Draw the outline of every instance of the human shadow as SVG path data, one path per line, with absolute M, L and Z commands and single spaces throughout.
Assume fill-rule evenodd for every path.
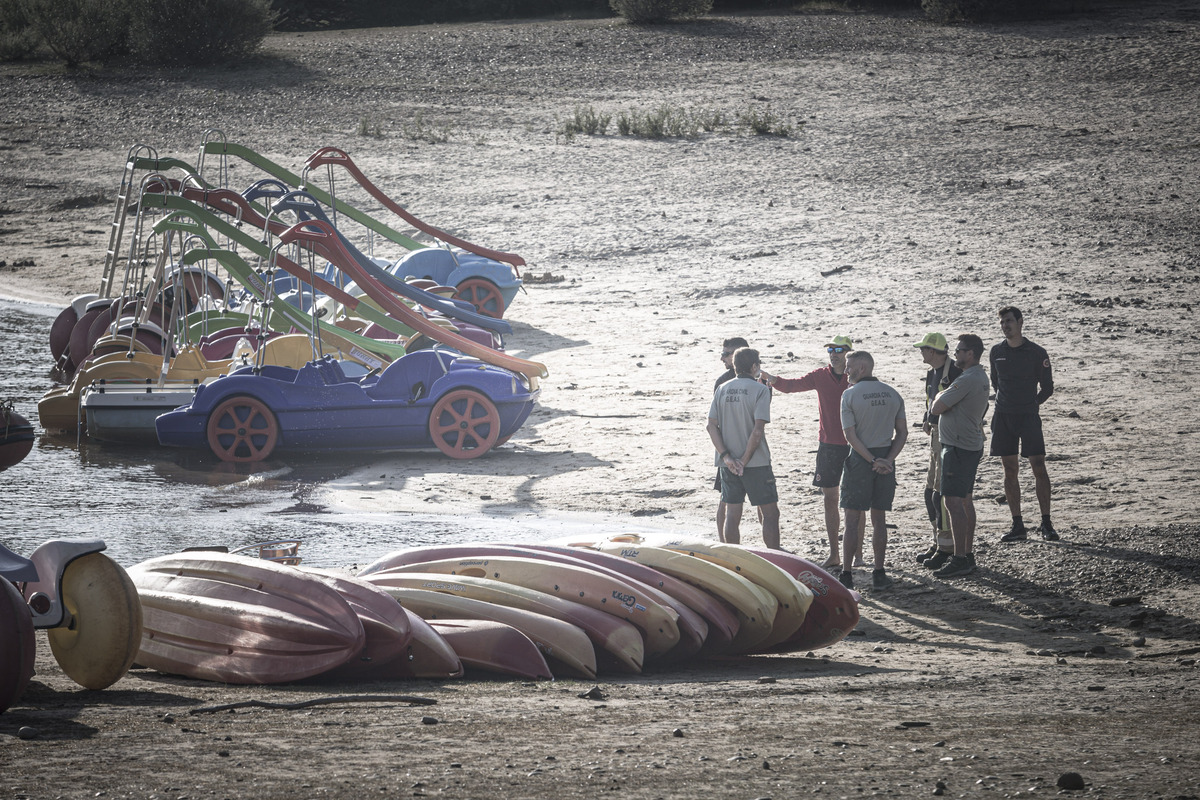
M 996 652 L 1014 643 L 1056 655 L 1081 655 L 1131 658 L 1138 618 L 1128 608 L 1075 596 L 1063 590 L 981 565 L 968 579 L 953 583 L 940 581 L 927 574 L 896 572 L 897 584 L 889 590 L 865 596 L 860 606 L 863 615 L 857 629 L 872 640 L 923 645 L 931 648 L 963 651 Z M 1158 624 L 1178 630 L 1200 632 L 1195 620 L 1161 613 Z M 904 627 L 913 632 L 899 632 Z

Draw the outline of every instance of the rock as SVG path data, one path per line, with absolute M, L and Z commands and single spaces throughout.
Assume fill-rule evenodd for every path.
M 672 736 L 676 738 L 683 738 L 684 734 L 681 728 L 677 728 L 672 731 Z
M 1056 782 L 1056 786 L 1060 789 L 1070 791 L 1083 790 L 1086 786 L 1083 778 L 1078 772 L 1065 772 L 1059 776 Z
M 774 677 L 768 676 L 764 676 L 757 679 L 757 683 L 762 684 L 773 684 L 777 682 L 777 679 Z
M 601 700 L 606 698 L 599 686 L 594 686 L 586 692 L 580 694 L 577 696 L 584 699 L 597 700 Z
M 437 718 L 429 716 L 422 716 L 421 723 L 425 725 L 433 725 L 438 724 L 439 720 Z
M 17 732 L 17 738 L 24 740 L 28 740 L 36 738 L 40 733 L 39 729 L 29 726 L 21 726 Z

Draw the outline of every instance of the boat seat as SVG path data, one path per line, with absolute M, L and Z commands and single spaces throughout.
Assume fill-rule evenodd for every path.
M 0 580 L 7 580 L 13 582 L 30 582 L 38 580 L 38 572 L 32 561 L 17 554 L 0 544 Z
M 374 399 L 384 399 L 403 400 L 414 403 L 426 396 L 435 382 L 448 371 L 448 363 L 454 357 L 432 350 L 421 350 L 406 355 L 389 365 L 380 375 L 373 385 L 366 389 L 366 393 Z
M 337 361 L 328 356 L 321 359 L 309 362 L 297 372 L 295 381 L 296 385 L 330 385 L 348 382 L 348 379 Z

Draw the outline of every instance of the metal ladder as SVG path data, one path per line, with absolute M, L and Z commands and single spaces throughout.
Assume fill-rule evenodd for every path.
M 117 263 L 121 260 L 120 252 L 128 211 L 128 201 L 134 186 L 134 175 L 139 155 L 149 159 L 157 159 L 157 152 L 151 147 L 144 145 L 133 145 L 128 152 L 121 182 L 117 195 L 113 217 L 110 224 L 109 239 L 106 251 L 102 282 L 98 293 L 101 298 L 112 297 L 117 268 Z

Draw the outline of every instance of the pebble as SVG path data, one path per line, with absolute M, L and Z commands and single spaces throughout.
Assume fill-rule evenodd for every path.
M 430 716 L 423 716 L 421 719 L 421 723 L 425 725 L 433 725 L 438 724 L 439 720 L 437 718 Z
M 1059 776 L 1056 782 L 1056 786 L 1060 789 L 1070 791 L 1085 789 L 1085 782 L 1082 776 L 1076 772 L 1065 772 Z
M 683 738 L 684 734 L 683 730 L 679 728 L 675 728 L 672 732 L 672 736 L 676 738 Z
M 19 739 L 26 740 L 36 738 L 40 733 L 39 729 L 29 726 L 23 726 L 18 729 L 17 735 Z
M 777 680 L 775 677 L 767 676 L 762 676 L 757 679 L 757 683 L 762 684 L 773 684 L 777 682 Z

